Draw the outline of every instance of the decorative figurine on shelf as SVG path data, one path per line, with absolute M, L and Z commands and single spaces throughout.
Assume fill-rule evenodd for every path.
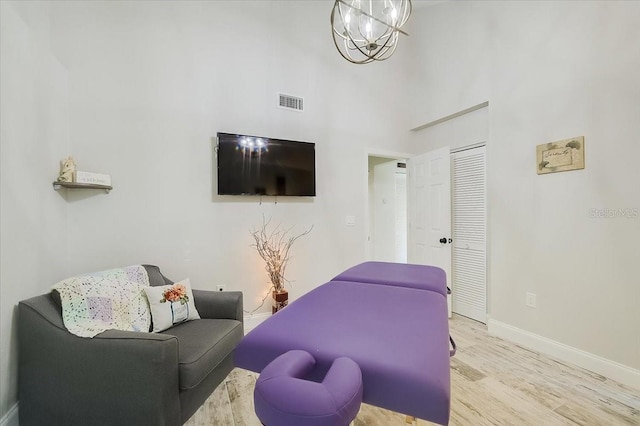
M 255 241 L 250 247 L 254 247 L 265 262 L 265 268 L 269 276 L 271 283 L 272 296 L 274 300 L 272 311 L 274 313 L 285 307 L 288 303 L 288 293 L 284 287 L 286 280 L 285 275 L 285 269 L 290 258 L 290 250 L 294 242 L 299 238 L 310 233 L 313 228 L 313 225 L 301 234 L 294 236 L 289 235 L 292 228 L 285 229 L 280 225 L 268 230 L 271 219 L 267 220 L 263 217 L 263 221 L 262 226 L 258 229 L 254 229 L 251 233 Z
M 58 182 L 72 182 L 73 178 L 76 168 L 75 162 L 71 156 L 70 156 L 65 159 L 61 161 L 60 173 L 57 179 Z

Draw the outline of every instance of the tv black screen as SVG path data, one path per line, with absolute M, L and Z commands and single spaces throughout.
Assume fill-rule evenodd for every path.
M 281 196 L 316 196 L 315 171 L 315 144 L 311 143 L 227 133 L 218 133 L 217 159 L 218 175 L 218 195 L 258 195 Z

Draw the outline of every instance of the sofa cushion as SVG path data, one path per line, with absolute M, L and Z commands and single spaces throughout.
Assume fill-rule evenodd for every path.
M 232 352 L 243 336 L 242 323 L 236 320 L 218 319 L 201 319 L 199 320 L 186 322 L 173 327 L 162 333 L 177 336 L 179 344 L 179 386 L 181 390 L 194 388 L 228 355 Z
M 150 286 L 161 286 L 173 284 L 173 282 L 165 277 L 160 271 L 158 266 L 152 265 L 143 264 L 142 266 L 144 267 L 148 275 L 149 281 Z

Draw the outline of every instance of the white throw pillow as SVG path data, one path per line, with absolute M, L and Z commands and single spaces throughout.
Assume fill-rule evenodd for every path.
M 153 325 L 153 332 L 158 332 L 163 331 L 177 324 L 190 320 L 201 319 L 195 307 L 189 278 L 171 285 L 151 287 L 144 287 L 151 311 L 151 317 Z

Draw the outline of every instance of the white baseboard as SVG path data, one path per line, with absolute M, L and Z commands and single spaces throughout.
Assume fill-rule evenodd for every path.
M 488 323 L 488 331 L 498 337 L 512 341 L 523 346 L 556 358 L 560 360 L 583 368 L 612 379 L 628 386 L 640 389 L 640 371 L 624 365 L 547 338 L 489 318 Z
M 250 331 L 272 315 L 271 313 L 267 312 L 268 313 L 263 313 L 248 315 L 244 316 L 244 322 L 245 334 Z
M 15 403 L 9 410 L 0 420 L 0 426 L 19 426 L 19 416 L 18 403 Z

